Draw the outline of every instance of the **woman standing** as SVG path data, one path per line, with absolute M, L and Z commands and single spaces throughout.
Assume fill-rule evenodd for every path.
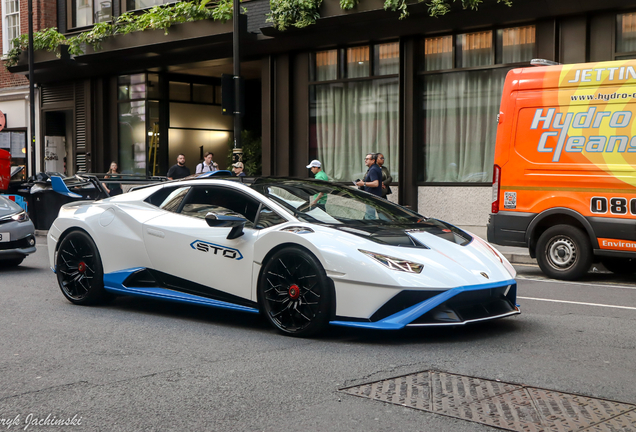
M 103 184 L 110 196 L 115 196 L 123 193 L 120 183 L 116 183 L 108 182 Z M 110 165 L 110 167 L 104 178 L 105 179 L 113 178 L 111 179 L 119 178 L 118 167 L 117 163 L 113 161 Z

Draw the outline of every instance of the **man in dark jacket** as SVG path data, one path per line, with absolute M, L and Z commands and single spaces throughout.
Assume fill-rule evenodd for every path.
M 369 168 L 363 180 L 358 181 L 355 185 L 363 187 L 365 191 L 373 194 L 379 197 L 382 197 L 382 170 L 377 164 L 377 154 L 370 153 L 365 156 L 365 165 Z

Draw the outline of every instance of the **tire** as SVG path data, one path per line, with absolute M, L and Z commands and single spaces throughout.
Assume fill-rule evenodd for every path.
M 317 334 L 325 328 L 328 322 L 330 314 L 331 296 L 329 281 L 322 266 L 315 256 L 303 249 L 295 247 L 287 247 L 276 252 L 266 263 L 261 274 L 259 286 L 259 300 L 262 312 L 271 325 L 285 335 L 301 337 L 307 337 Z
M 586 233 L 570 225 L 556 225 L 546 230 L 538 239 L 536 253 L 538 265 L 545 274 L 551 278 L 563 280 L 574 280 L 578 279 L 587 273 L 592 263 L 593 255 L 590 241 Z
M 20 265 L 23 262 L 24 258 L 14 258 L 16 259 L 12 259 L 4 260 L 0 261 L 0 267 L 16 267 Z
M 110 297 L 104 288 L 103 277 L 103 269 L 100 254 L 92 238 L 83 231 L 73 231 L 64 238 L 58 248 L 56 256 L 56 272 L 59 286 L 65 297 L 72 303 L 79 305 L 92 305 L 105 302 Z
M 605 268 L 613 273 L 620 275 L 627 275 L 636 272 L 636 259 L 632 258 L 608 257 L 603 257 L 601 262 Z

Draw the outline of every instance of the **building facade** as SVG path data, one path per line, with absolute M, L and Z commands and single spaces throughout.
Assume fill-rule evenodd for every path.
M 636 8 L 625 1 L 515 0 L 510 8 L 492 1 L 483 3 L 478 11 L 455 9 L 441 18 L 429 18 L 426 3 L 409 5 L 409 17 L 399 21 L 398 14 L 384 11 L 380 0 L 361 0 L 353 10 L 342 11 L 337 0 L 324 0 L 317 23 L 304 29 L 275 30 L 265 19 L 270 7 L 267 0 L 255 0 L 243 3 L 248 12 L 241 19 L 242 74 L 246 80 L 246 110 L 243 127 L 262 139 L 262 175 L 308 177 L 306 166 L 311 159 L 320 159 L 329 178 L 346 184 L 365 175 L 364 157 L 367 152 L 383 152 L 396 184 L 391 199 L 455 224 L 485 226 L 489 212 L 495 135 L 503 82 L 510 68 L 528 66 L 534 57 L 567 64 L 627 59 L 636 56 Z M 124 172 L 163 175 L 181 152 L 192 170 L 207 150 L 225 167 L 232 141 L 232 117 L 222 115 L 222 74 L 232 73 L 232 23 L 203 21 L 174 25 L 166 36 L 162 30 L 112 37 L 98 50 L 87 48 L 83 55 L 36 53 L 36 78 L 41 92 L 38 102 L 40 153 L 42 157 L 47 136 L 64 136 L 68 175 L 80 171 L 105 172 L 111 160 L 117 161 Z M 160 0 L 57 0 L 57 28 L 70 35 L 127 12 L 171 2 Z M 26 73 L 25 58 L 10 70 L 17 75 Z M 41 170 L 45 163 L 40 156 L 36 169 Z

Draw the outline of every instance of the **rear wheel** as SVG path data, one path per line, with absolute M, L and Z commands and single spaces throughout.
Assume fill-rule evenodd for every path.
M 98 304 L 108 299 L 110 295 L 104 290 L 103 275 L 103 269 L 100 256 L 97 248 L 91 237 L 83 231 L 74 231 L 66 236 L 61 242 L 57 252 L 56 263 L 56 271 L 59 285 L 65 297 L 74 304 L 85 305 Z
M 536 255 L 538 264 L 543 272 L 550 277 L 563 280 L 574 280 L 578 279 L 587 273 L 591 265 L 593 256 L 590 241 L 587 235 L 581 230 L 570 225 L 556 225 L 546 230 L 540 237 L 537 243 Z
M 329 317 L 331 298 L 328 279 L 319 261 L 311 253 L 296 247 L 287 247 L 275 253 L 266 263 L 263 269 L 259 286 L 259 299 L 264 315 L 271 324 L 281 332 L 287 335 L 303 337 L 311 336 L 323 330 L 327 324 Z
M 608 270 L 616 274 L 623 275 L 631 274 L 636 272 L 636 259 L 631 258 L 607 257 L 603 257 L 601 261 L 604 267 Z

